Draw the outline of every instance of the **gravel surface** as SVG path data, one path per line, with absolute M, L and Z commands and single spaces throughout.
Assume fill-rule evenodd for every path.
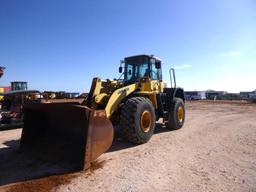
M 186 122 L 182 129 L 174 131 L 168 131 L 158 123 L 156 133 L 147 144 L 136 146 L 121 140 L 117 135 L 112 147 L 109 151 L 100 157 L 96 163 L 94 163 L 90 170 L 76 173 L 57 176 L 45 177 L 31 181 L 32 178 L 41 177 L 46 173 L 47 165 L 40 165 L 34 166 L 35 162 L 26 160 L 17 150 L 20 133 L 20 129 L 0 132 L 0 186 L 0 191 L 16 192 L 43 191 L 122 191 L 173 191 L 177 192 L 218 191 L 256 192 L 256 104 L 224 102 L 188 102 L 186 105 Z M 15 173 L 17 167 L 19 172 Z M 11 154 L 14 159 L 10 159 Z M 52 169 L 50 170 L 58 170 L 58 168 Z M 41 168 L 41 172 L 37 171 Z M 29 180 L 24 182 L 21 180 Z

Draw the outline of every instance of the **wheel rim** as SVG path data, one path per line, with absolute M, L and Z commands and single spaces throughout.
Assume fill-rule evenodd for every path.
M 141 121 L 140 125 L 141 123 L 141 128 L 144 132 L 148 132 L 150 130 L 152 123 L 152 117 L 151 113 L 147 110 L 146 110 L 142 113 L 141 117 Z
M 180 106 L 179 105 L 178 112 L 178 120 L 181 124 L 183 122 L 184 112 L 183 108 Z

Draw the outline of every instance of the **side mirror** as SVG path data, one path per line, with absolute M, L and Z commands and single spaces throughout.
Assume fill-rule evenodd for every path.
M 132 75 L 132 70 L 130 70 L 128 71 L 129 75 Z
M 122 73 L 123 69 L 121 65 L 119 68 L 119 73 Z
M 160 69 L 161 67 L 161 62 L 156 62 L 155 65 L 157 69 Z

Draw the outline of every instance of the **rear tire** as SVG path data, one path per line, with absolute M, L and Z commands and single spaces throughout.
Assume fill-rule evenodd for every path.
M 171 106 L 167 123 L 166 124 L 166 128 L 170 130 L 176 130 L 182 128 L 183 125 L 185 120 L 185 109 L 183 100 L 179 98 L 174 98 L 171 104 Z
M 128 99 L 121 108 L 120 121 L 120 125 L 121 135 L 127 140 L 133 143 L 140 144 L 146 143 L 150 139 L 154 132 L 155 126 L 155 111 L 153 106 L 149 99 L 142 97 L 134 97 L 129 99 Z

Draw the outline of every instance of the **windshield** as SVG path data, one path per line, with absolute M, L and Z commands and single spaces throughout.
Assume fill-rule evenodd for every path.
M 130 82 L 134 82 L 139 78 L 147 76 L 149 76 L 149 70 L 148 59 L 146 58 L 142 58 L 138 59 L 134 59 L 128 60 L 126 62 L 125 69 L 124 80 Z

